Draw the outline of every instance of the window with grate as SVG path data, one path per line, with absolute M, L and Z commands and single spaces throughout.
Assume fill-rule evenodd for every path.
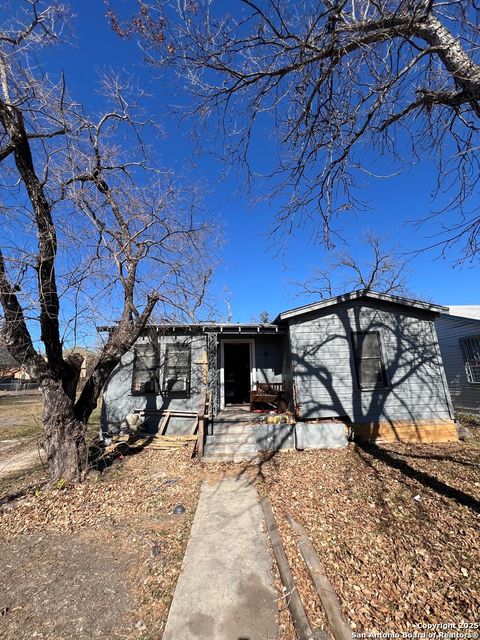
M 190 343 L 173 343 L 166 346 L 164 373 L 164 390 L 167 392 L 188 392 L 190 387 L 191 351 L 191 347 Z
M 465 365 L 465 369 L 468 382 L 473 383 L 480 383 L 480 335 L 460 339 L 460 341 Z
M 132 382 L 132 394 L 158 393 L 158 370 L 159 366 L 157 349 L 152 343 L 138 344 L 134 348 L 134 358 Z
M 383 363 L 379 332 L 352 332 L 352 338 L 353 352 L 357 378 L 359 389 L 387 388 L 387 382 L 385 368 Z

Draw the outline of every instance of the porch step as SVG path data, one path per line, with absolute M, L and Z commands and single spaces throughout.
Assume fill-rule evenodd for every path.
M 230 425 L 222 423 L 218 424 L 214 422 L 213 427 L 213 435 L 233 435 L 254 434 L 254 429 L 253 425 L 247 424 L 232 424 Z
M 244 421 L 239 421 L 238 418 L 226 419 L 222 416 L 221 420 L 215 421 L 213 425 L 213 435 L 207 435 L 204 456 L 205 460 L 238 462 L 255 459 L 258 454 L 254 426 L 250 423 L 251 417 L 246 415 Z
M 209 447 L 213 450 L 218 448 L 222 448 L 226 450 L 235 451 L 241 448 L 248 448 L 256 451 L 257 449 L 256 441 L 246 440 L 210 440 L 212 441 L 207 441 L 205 446 L 208 448 Z
M 231 416 L 223 414 L 218 416 L 216 421 L 222 424 L 236 424 L 241 425 L 246 424 L 250 424 L 252 420 L 252 413 L 246 413 L 239 416 Z
M 239 442 L 230 442 L 224 443 L 212 442 L 206 444 L 205 448 L 205 452 L 220 453 L 230 453 L 233 455 L 247 453 L 256 453 L 257 451 L 256 445 L 254 444 Z
M 223 462 L 236 463 L 248 463 L 257 460 L 258 452 L 255 453 L 257 454 L 249 456 L 245 455 L 237 456 L 233 456 L 230 454 L 213 454 L 205 455 L 202 460 L 207 463 L 219 463 Z
M 256 439 L 254 431 L 246 433 L 244 432 L 233 433 L 227 432 L 223 433 L 218 433 L 214 431 L 212 436 L 207 436 L 207 443 L 214 442 L 225 444 L 232 442 L 243 442 L 252 444 L 256 444 Z
M 256 450 L 257 449 L 244 451 L 222 451 L 209 449 L 207 445 L 205 449 L 203 460 L 205 461 L 218 462 L 242 462 L 255 460 L 260 453 Z

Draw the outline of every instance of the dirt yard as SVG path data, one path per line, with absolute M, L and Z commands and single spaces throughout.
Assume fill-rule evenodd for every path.
M 33 491 L 24 499 L 3 507 L 0 516 L 0 551 L 3 569 L 0 575 L 0 637 L 9 640 L 37 638 L 44 640 L 79 640 L 95 638 L 141 638 L 145 640 L 160 638 L 181 564 L 195 510 L 203 471 L 200 466 L 191 462 L 189 451 L 144 451 L 119 461 L 103 473 L 100 480 L 47 492 Z M 174 507 L 181 503 L 186 511 L 175 516 Z
M 347 450 L 279 454 L 262 465 L 258 475 L 259 489 L 270 497 L 299 590 L 313 625 L 323 626 L 325 618 L 298 551 L 295 537 L 285 518 L 288 512 L 306 528 L 330 579 L 341 600 L 344 612 L 357 632 L 413 631 L 421 623 L 446 623 L 478 622 L 480 599 L 480 554 L 478 548 L 480 501 L 480 443 L 477 439 L 466 443 L 435 445 L 391 445 L 364 447 L 351 444 Z
M 37 393 L 24 396 L 0 395 L 0 553 L 2 568 L 0 572 L 0 639 L 11 640 L 37 638 L 43 640 L 77 640 L 96 638 L 139 638 L 147 640 L 161 636 L 181 564 L 196 506 L 203 470 L 190 460 L 190 451 L 169 452 L 145 451 L 117 458 L 102 474 L 79 486 L 47 489 L 48 472 L 39 454 L 41 402 Z M 98 433 L 99 413 L 97 409 L 89 424 L 89 439 Z M 176 515 L 172 512 L 178 503 L 184 506 L 185 514 Z

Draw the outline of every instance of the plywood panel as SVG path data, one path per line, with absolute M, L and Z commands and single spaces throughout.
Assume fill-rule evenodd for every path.
M 458 436 L 455 422 L 451 420 L 436 420 L 434 421 L 423 421 L 414 423 L 410 422 L 384 422 L 374 423 L 354 424 L 353 427 L 356 439 L 365 441 L 376 442 L 393 442 L 398 441 L 416 443 L 435 443 L 458 442 Z

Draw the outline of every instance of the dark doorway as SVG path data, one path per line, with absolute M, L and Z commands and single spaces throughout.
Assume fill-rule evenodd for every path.
M 250 382 L 250 343 L 224 343 L 224 369 L 225 391 L 225 404 L 239 404 L 249 402 Z

